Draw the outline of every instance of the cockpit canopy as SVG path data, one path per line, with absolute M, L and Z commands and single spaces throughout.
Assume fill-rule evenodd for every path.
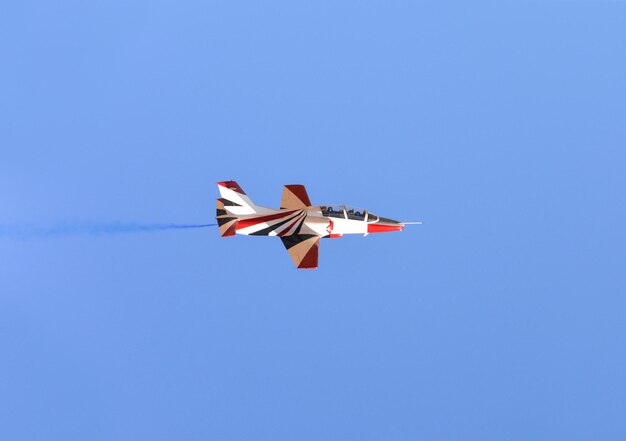
M 327 217 L 331 217 L 365 221 L 367 219 L 368 222 L 370 222 L 378 220 L 378 216 L 368 212 L 364 209 L 345 205 L 333 205 L 329 206 L 320 206 L 323 215 Z

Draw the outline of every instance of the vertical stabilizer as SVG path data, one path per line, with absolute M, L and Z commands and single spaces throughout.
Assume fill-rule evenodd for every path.
M 256 206 L 246 194 L 236 181 L 224 181 L 222 182 L 218 182 L 218 188 L 226 211 L 231 214 L 239 215 L 254 214 L 258 212 Z

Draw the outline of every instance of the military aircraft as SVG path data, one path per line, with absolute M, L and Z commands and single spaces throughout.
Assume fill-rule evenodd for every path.
M 228 237 L 237 234 L 259 236 L 276 236 L 281 239 L 289 254 L 298 269 L 314 269 L 318 267 L 318 253 L 320 238 L 339 238 L 346 234 L 364 234 L 402 231 L 407 224 L 421 224 L 421 222 L 401 222 L 375 215 L 365 210 L 343 205 L 328 205 L 312 206 L 304 185 L 284 185 L 280 209 L 262 207 L 254 204 L 237 182 L 233 181 L 218 182 L 218 187 L 221 197 L 217 199 L 217 212 L 216 217 L 221 237 Z

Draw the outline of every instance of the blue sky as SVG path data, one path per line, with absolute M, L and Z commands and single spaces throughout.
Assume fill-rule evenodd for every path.
M 90 237 L 85 235 L 40 239 L 0 238 L 0 431 L 6 440 L 433 440 L 624 439 L 626 432 L 625 210 L 626 168 L 626 7 L 620 2 L 288 2 L 32 2 L 7 3 L 0 15 L 0 225 L 119 221 L 197 223 L 213 221 L 217 180 L 236 179 L 258 205 L 278 206 L 283 183 L 305 183 L 313 203 L 350 203 L 396 219 L 426 221 L 401 233 L 322 241 L 318 271 L 296 271 L 278 239 L 238 237 L 224 240 L 212 229 Z

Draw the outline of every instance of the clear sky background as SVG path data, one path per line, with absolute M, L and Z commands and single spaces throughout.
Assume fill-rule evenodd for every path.
M 251 237 L 219 238 L 216 228 L 155 233 L 30 239 L 0 238 L 0 438 L 4 440 L 486 440 L 626 440 L 626 172 L 626 4 L 618 2 L 347 2 L 7 1 L 0 15 L 0 225 L 123 221 L 196 223 L 213 222 L 218 180 L 236 179 L 258 205 L 278 206 L 283 184 L 305 183 L 313 203 L 350 203 L 391 218 L 426 222 L 400 233 L 322 241 L 318 271 L 297 271 L 278 239 Z

